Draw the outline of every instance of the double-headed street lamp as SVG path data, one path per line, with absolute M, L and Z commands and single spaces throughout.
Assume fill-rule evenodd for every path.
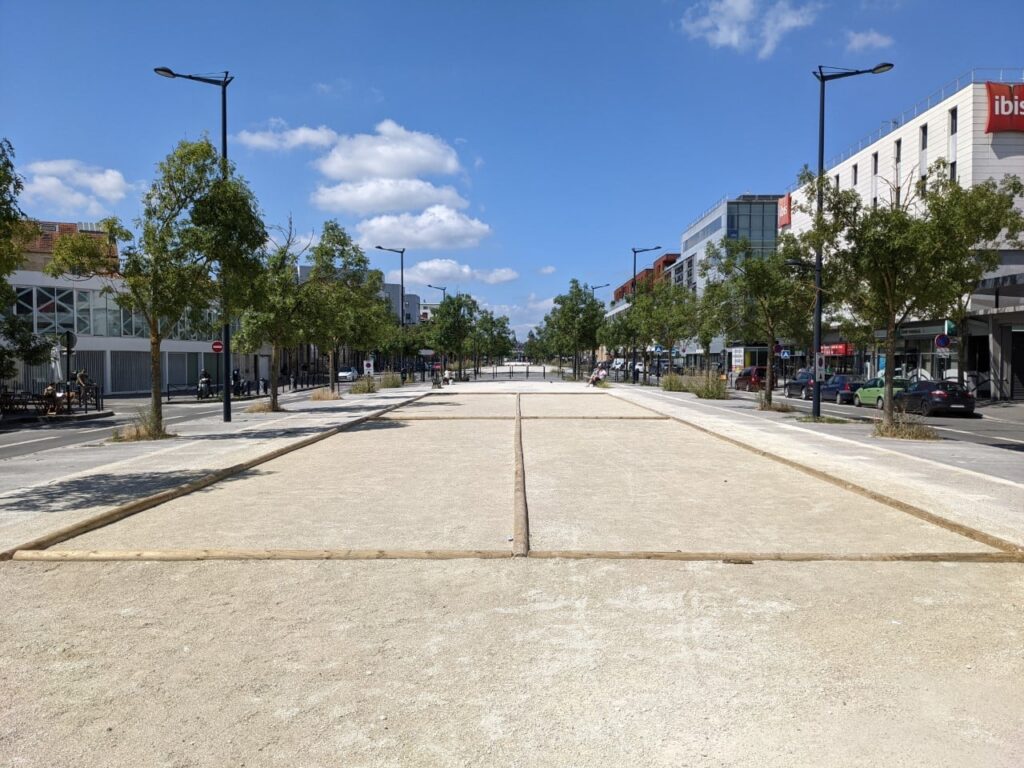
M 661 245 L 647 248 L 632 248 L 633 260 L 633 276 L 631 286 L 631 302 L 635 302 L 636 298 L 636 276 L 637 254 L 652 251 L 659 250 Z M 633 342 L 632 359 L 632 375 L 633 383 L 636 384 L 639 379 L 639 374 L 637 370 L 637 356 L 636 337 L 634 332 Z
M 588 286 L 591 293 L 593 299 L 596 295 L 596 290 L 600 288 L 608 287 L 610 283 L 603 284 L 595 286 Z M 591 367 L 592 369 L 596 367 L 596 349 L 592 353 L 592 363 Z
M 879 74 L 887 72 L 895 66 L 891 63 L 883 62 L 870 69 L 853 70 L 840 68 L 820 66 L 812 74 L 819 81 L 820 87 L 819 112 L 819 127 L 816 213 L 818 223 L 821 219 L 823 208 L 824 144 L 825 104 L 825 85 L 828 81 L 866 74 Z M 815 356 L 815 383 L 813 391 L 812 418 L 819 418 L 821 414 L 821 377 L 817 363 L 821 351 L 822 319 L 822 247 L 819 240 L 815 255 L 815 304 L 813 326 L 813 352 Z
M 221 134 L 222 174 L 226 179 L 228 173 L 227 130 L 227 86 L 235 79 L 226 70 L 220 78 L 177 73 L 166 67 L 158 67 L 153 70 L 158 75 L 172 79 L 179 78 L 214 85 L 221 88 L 221 115 L 222 119 Z M 222 352 L 223 370 L 221 381 L 223 389 L 223 422 L 231 422 L 231 390 L 230 385 L 231 351 L 230 338 L 231 334 L 230 319 L 227 314 L 226 294 L 222 308 L 225 314 L 225 320 L 222 330 L 222 338 L 223 348 Z M 225 279 L 222 273 L 221 280 Z

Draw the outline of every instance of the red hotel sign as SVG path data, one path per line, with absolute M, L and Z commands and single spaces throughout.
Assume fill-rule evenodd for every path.
M 791 194 L 787 193 L 786 195 L 778 200 L 778 228 L 782 228 L 791 225 Z
M 986 82 L 986 86 L 988 97 L 988 120 L 986 128 L 986 133 L 1014 131 L 1024 132 L 1024 84 L 1013 84 Z

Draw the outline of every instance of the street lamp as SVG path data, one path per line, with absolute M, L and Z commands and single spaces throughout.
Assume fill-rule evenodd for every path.
M 816 212 L 817 221 L 820 222 L 823 208 L 824 144 L 825 104 L 825 85 L 828 81 L 866 74 L 880 74 L 890 71 L 895 66 L 891 63 L 883 62 L 870 69 L 853 70 L 840 68 L 819 66 L 812 74 L 819 81 L 820 87 L 819 110 L 819 127 Z M 821 384 L 817 363 L 821 348 L 822 314 L 822 249 L 820 241 L 815 250 L 815 302 L 813 326 L 813 353 L 815 357 L 815 383 L 813 391 L 812 418 L 821 418 Z
M 177 73 L 166 67 L 158 67 L 153 70 L 158 75 L 172 79 L 179 78 L 219 86 L 221 90 L 221 116 L 222 120 L 221 133 L 222 175 L 226 178 L 228 174 L 227 129 L 227 86 L 235 79 L 226 70 L 220 78 Z M 230 319 L 227 314 L 226 298 L 222 297 L 225 320 L 222 329 L 222 338 L 223 348 L 222 352 L 223 368 L 222 380 L 223 392 L 223 422 L 231 422 L 231 392 L 229 384 L 231 361 L 231 347 L 230 340 L 231 334 Z M 222 272 L 221 276 L 223 288 L 224 276 Z
M 652 251 L 659 250 L 661 245 L 648 248 L 631 248 L 633 256 L 633 276 L 631 286 L 631 302 L 635 302 L 636 296 L 636 272 L 637 254 Z M 637 358 L 636 337 L 634 333 L 633 341 L 632 358 L 632 377 L 634 385 L 639 381 L 639 375 L 637 369 Z
M 404 274 L 404 258 L 405 248 L 396 249 L 383 247 L 376 244 L 375 249 L 399 254 L 400 258 L 400 325 L 402 329 L 401 344 L 401 367 L 404 371 L 405 366 L 404 359 L 404 353 L 405 337 L 404 333 L 405 323 L 405 313 Z
M 427 284 L 427 287 L 438 290 L 442 291 L 442 301 L 446 300 L 446 287 L 440 287 Z
M 589 286 L 593 299 L 596 294 L 596 290 L 600 288 L 607 287 L 611 284 L 609 283 L 595 286 Z M 596 350 L 592 350 L 592 363 L 591 367 L 592 369 L 596 367 Z

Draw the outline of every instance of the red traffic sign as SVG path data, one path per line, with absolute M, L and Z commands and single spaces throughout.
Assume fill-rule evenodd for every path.
M 221 340 L 216 340 L 212 342 L 211 348 L 214 353 L 219 353 L 223 352 L 224 346 Z

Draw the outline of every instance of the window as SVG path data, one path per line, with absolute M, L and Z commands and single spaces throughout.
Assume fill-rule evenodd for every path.
M 852 182 L 855 187 L 858 183 L 858 165 L 853 163 L 852 170 Z
M 958 111 L 955 107 L 949 110 L 949 131 L 950 135 L 956 135 L 958 128 Z
M 878 198 L 873 196 L 872 201 L 872 208 L 877 208 L 878 204 Z
M 957 181 L 957 165 L 956 161 L 952 161 L 949 165 L 949 178 L 953 181 Z
M 879 157 L 877 152 L 872 154 L 872 174 L 877 176 L 879 172 Z
M 894 157 L 895 163 L 899 164 L 901 161 L 902 139 L 897 139 L 894 144 Z
M 922 150 L 927 149 L 928 143 L 928 128 L 927 124 L 921 126 L 920 131 L 920 147 Z
M 840 175 L 836 174 L 834 178 L 834 181 L 836 189 L 838 190 L 840 186 Z
M 895 189 L 895 197 L 894 195 L 895 206 L 899 207 L 901 203 L 901 190 L 899 186 L 896 186 Z

